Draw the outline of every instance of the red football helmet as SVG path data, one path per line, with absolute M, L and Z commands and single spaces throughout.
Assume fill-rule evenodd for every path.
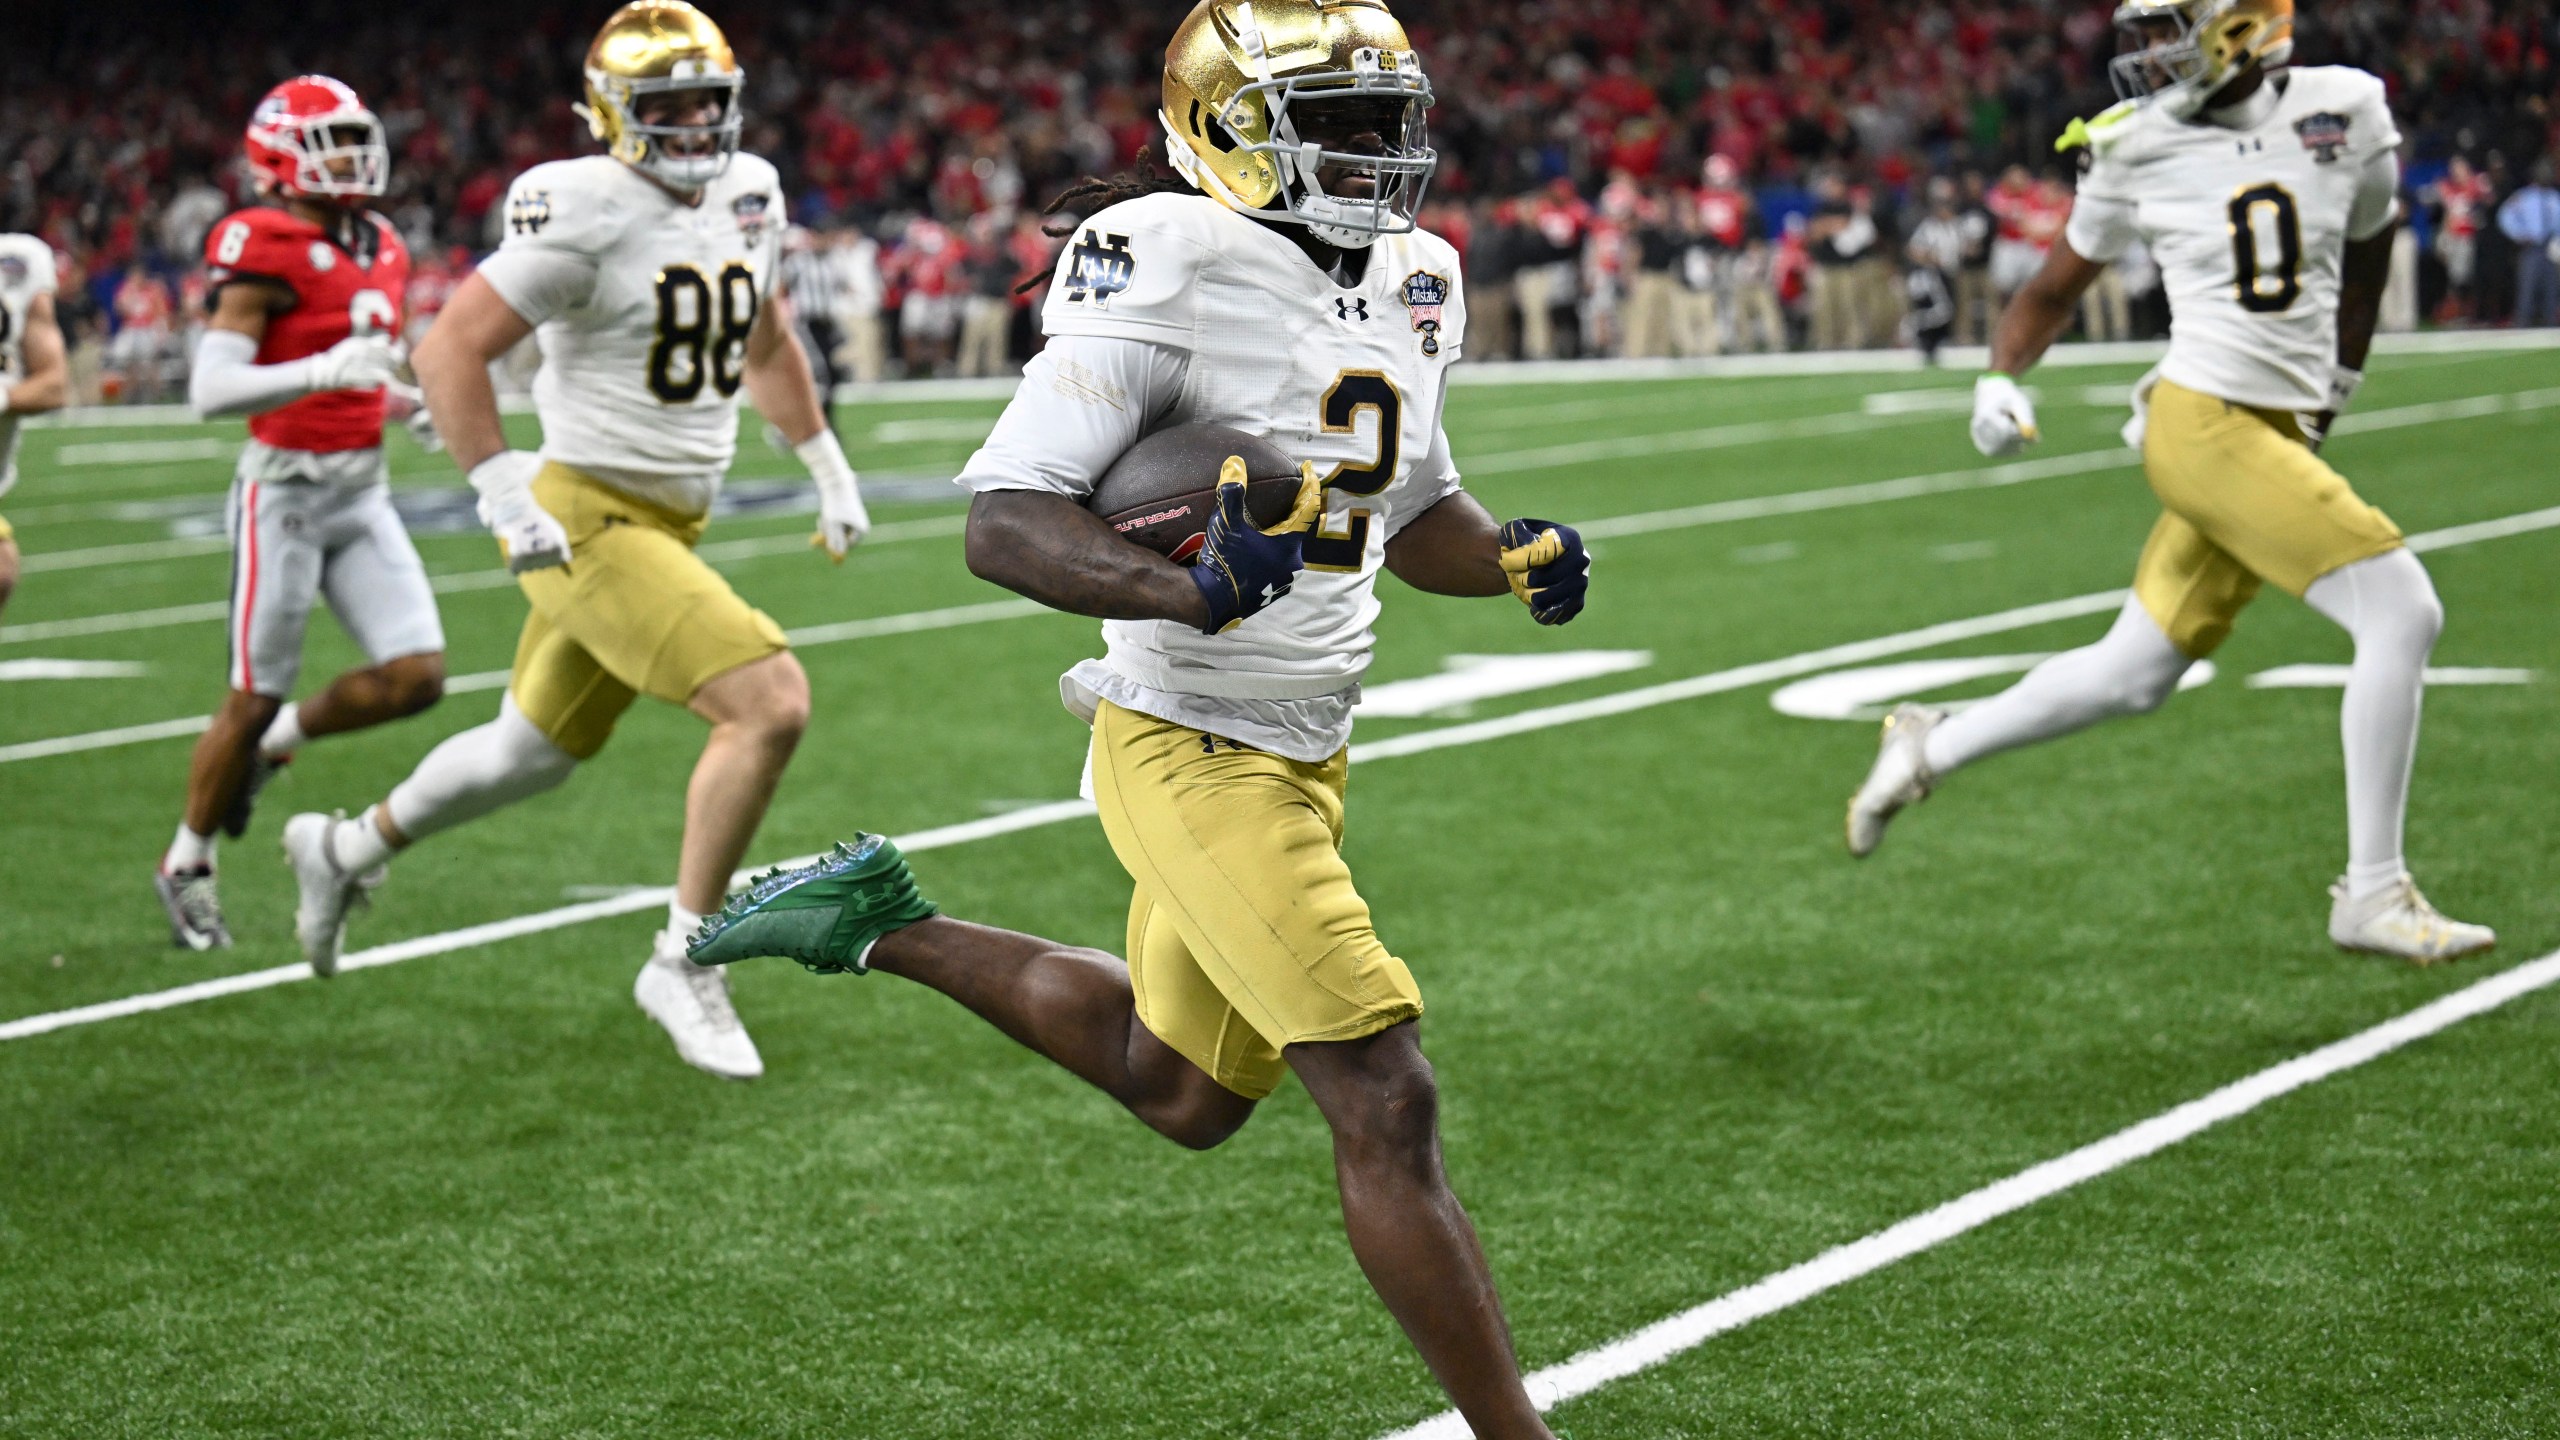
M 258 103 L 246 131 L 244 153 L 261 189 L 287 196 L 340 199 L 381 196 L 387 188 L 389 157 L 384 127 L 350 86 L 327 76 L 303 75 L 278 84 Z

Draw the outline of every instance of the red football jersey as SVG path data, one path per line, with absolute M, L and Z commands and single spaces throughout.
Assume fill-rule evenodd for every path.
M 293 293 L 293 304 L 270 318 L 255 362 L 272 365 L 318 354 L 356 333 L 399 335 L 410 266 L 406 249 L 390 222 L 368 211 L 359 221 L 371 231 L 370 253 L 350 253 L 321 227 L 278 207 L 257 207 L 236 212 L 212 228 L 205 245 L 210 290 L 238 278 L 279 282 Z M 281 449 L 328 453 L 379 446 L 385 414 L 385 394 L 377 391 L 322 391 L 252 417 L 248 425 L 254 438 Z

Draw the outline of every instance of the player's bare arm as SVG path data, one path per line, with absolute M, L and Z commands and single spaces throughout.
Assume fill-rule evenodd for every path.
M 1462 490 L 1449 494 L 1413 520 L 1386 543 L 1384 565 L 1410 586 L 1431 593 L 1467 597 L 1513 594 L 1526 604 L 1539 624 L 1566 624 L 1582 611 L 1589 584 L 1590 559 L 1575 529 L 1547 520 L 1523 518 L 1499 523 L 1474 497 Z
M 1500 522 L 1468 492 L 1460 491 L 1450 494 L 1414 519 L 1385 544 L 1384 563 L 1387 569 L 1411 587 L 1429 593 L 1465 597 L 1489 597 L 1509 593 L 1509 579 L 1499 560 L 1503 547 Z
M 826 427 L 809 359 L 791 323 L 788 299 L 777 293 L 763 300 L 745 341 L 744 385 L 756 410 L 795 446 L 810 440 Z
M 1978 450 L 1987 457 L 2010 455 L 2040 437 L 2032 404 L 2017 383 L 2072 323 L 2081 297 L 2103 273 L 2105 266 L 2080 254 L 2065 236 L 2057 236 L 2042 267 L 2014 296 L 1996 323 L 1991 346 L 1991 368 L 1976 381 L 1971 435 Z
M 42 413 L 62 408 L 69 399 L 69 371 L 66 345 L 56 316 L 54 296 L 41 293 L 29 305 L 23 346 L 24 374 L 15 384 L 6 387 L 0 410 L 20 414 Z
M 2315 450 L 2320 447 L 2361 377 L 2373 341 L 2382 299 L 2388 284 L 2392 250 L 2400 226 L 2396 218 L 2371 237 L 2347 240 L 2342 257 L 2337 321 L 2338 329 L 2337 362 L 2339 373 L 2332 381 L 2332 403 L 2322 409 L 2304 428 Z
M 569 564 L 570 541 L 564 529 L 533 497 L 531 486 L 541 464 L 539 454 L 508 448 L 488 366 L 528 337 L 534 328 L 479 274 L 464 282 L 418 346 L 411 364 L 443 445 L 480 495 L 478 510 L 517 573 Z
M 476 274 L 463 282 L 417 347 L 410 361 L 439 434 L 455 463 L 467 473 L 507 448 L 496 395 L 487 367 L 520 343 L 533 330 L 484 279 Z
M 1201 629 L 1210 617 L 1207 601 L 1185 567 L 1121 538 L 1087 508 L 1061 495 L 1024 489 L 981 492 L 972 501 L 966 532 L 966 560 L 972 574 L 1056 609 L 1098 619 L 1169 620 Z
M 2066 238 L 2057 237 L 2041 269 L 2013 298 L 2002 313 L 1991 342 L 1991 371 L 2014 378 L 2023 376 L 2074 322 L 2082 296 L 2100 278 L 2106 267 L 2075 252 Z

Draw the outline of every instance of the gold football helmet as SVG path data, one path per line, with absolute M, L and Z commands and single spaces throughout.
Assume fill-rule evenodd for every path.
M 575 108 L 612 156 L 679 189 L 696 189 L 723 174 L 738 147 L 744 119 L 739 99 L 744 76 L 724 35 L 712 20 L 684 0 L 632 0 L 613 13 L 596 36 L 584 60 L 586 103 Z M 643 96 L 688 91 L 714 92 L 719 109 L 713 121 L 693 124 L 647 123 L 637 113 Z
M 1347 248 L 1366 247 L 1382 235 L 1411 232 L 1436 162 L 1424 120 L 1433 92 L 1405 31 L 1381 0 L 1201 0 L 1178 28 L 1167 50 L 1160 115 L 1172 165 L 1186 180 L 1233 209 L 1305 225 L 1322 241 Z M 1380 139 L 1376 150 L 1344 148 L 1346 137 L 1373 133 Z
M 2119 96 L 2135 101 L 2156 101 L 2182 117 L 2199 112 L 2209 98 L 2253 64 L 2270 70 L 2289 63 L 2293 49 L 2295 0 L 2122 0 L 2113 17 L 2117 26 L 2133 31 L 2144 44 L 2115 58 L 2111 73 Z M 2156 21 L 2175 25 L 2175 35 L 2157 36 L 2150 29 Z

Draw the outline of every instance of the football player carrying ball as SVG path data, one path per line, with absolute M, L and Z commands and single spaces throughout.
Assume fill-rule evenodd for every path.
M 1456 252 L 1415 224 L 1436 161 L 1423 124 L 1432 88 L 1402 25 L 1376 0 L 1201 0 L 1168 47 L 1161 116 L 1175 170 L 1072 191 L 1060 204 L 1083 216 L 1051 280 L 1042 318 L 1050 341 L 960 482 L 974 493 L 967 545 L 975 573 L 1056 608 L 1104 620 L 1105 653 L 1063 677 L 1065 703 L 1091 726 L 1091 788 L 1109 844 L 1134 880 L 1125 960 L 932 915 L 892 846 L 874 836 L 735 900 L 693 949 L 699 959 L 786 953 L 822 968 L 877 968 L 939 989 L 1103 1090 L 1180 1144 L 1215 1146 L 1293 1071 L 1333 1128 L 1344 1219 L 1362 1269 L 1478 1436 L 1544 1440 L 1476 1235 L 1440 1169 L 1435 1080 L 1417 1039 L 1423 997 L 1408 964 L 1385 945 L 1341 855 L 1351 718 L 1371 652 L 1380 570 L 1434 594 L 1520 597 L 1539 624 L 1567 623 L 1583 608 L 1590 562 L 1572 528 L 1539 519 L 1500 523 L 1463 489 L 1441 421 L 1447 372 L 1465 348 L 1467 313 Z M 1114 461 L 1151 430 L 1217 424 L 1264 437 L 1308 467 L 1296 511 L 1264 530 L 1246 513 L 1246 464 L 1228 464 L 1220 503 L 1189 566 L 1123 539 L 1083 502 Z

